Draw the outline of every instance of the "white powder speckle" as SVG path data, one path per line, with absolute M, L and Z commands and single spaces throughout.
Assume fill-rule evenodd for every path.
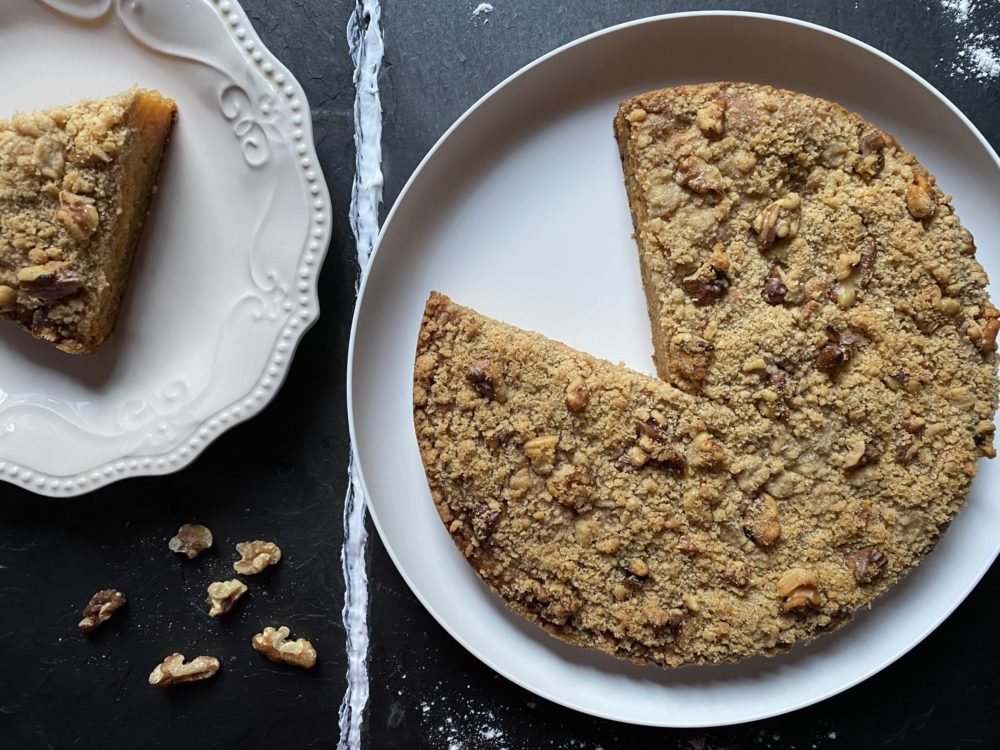
M 831 731 L 827 734 L 828 738 L 832 740 L 836 740 L 838 736 L 837 732 L 835 731 Z
M 968 22 L 974 4 L 972 0 L 940 0 L 941 7 L 954 17 L 958 22 Z
M 984 47 L 972 47 L 969 52 L 969 57 L 975 70 L 979 76 L 994 78 L 1000 77 L 1000 55 L 998 55 L 997 50 Z
M 492 4 L 483 2 L 479 4 L 472 12 L 472 16 L 475 18 L 484 17 L 484 23 L 489 22 L 487 16 L 494 11 L 494 7 Z
M 953 23 L 956 33 L 954 40 L 955 52 L 953 56 L 939 59 L 939 65 L 945 66 L 953 78 L 984 83 L 1000 77 L 1000 33 L 982 30 L 993 28 L 981 18 L 977 17 L 981 4 L 979 0 L 938 0 L 939 5 Z

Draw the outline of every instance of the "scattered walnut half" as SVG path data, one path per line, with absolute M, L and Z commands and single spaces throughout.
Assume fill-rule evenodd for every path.
M 280 549 L 275 543 L 259 540 L 236 543 L 236 551 L 241 555 L 241 559 L 233 563 L 233 567 L 236 572 L 245 575 L 251 575 L 258 574 L 268 566 L 276 564 L 281 560 L 282 554 Z
M 832 328 L 827 329 L 828 342 L 821 350 L 816 360 L 816 366 L 821 370 L 829 372 L 834 371 L 850 360 L 853 353 L 853 346 L 864 337 L 849 329 L 839 332 Z
M 168 548 L 173 552 L 184 555 L 189 559 L 193 559 L 213 545 L 213 533 L 205 526 L 198 524 L 184 524 L 178 528 L 177 534 L 168 541 Z
M 818 589 L 818 578 L 814 572 L 800 568 L 794 568 L 785 572 L 778 581 L 777 588 L 777 595 L 783 599 L 782 610 L 787 611 L 800 610 L 808 606 L 818 607 L 821 601 Z
M 126 603 L 126 598 L 120 591 L 113 589 L 106 589 L 95 592 L 83 611 L 83 617 L 78 626 L 81 633 L 88 634 L 105 622 Z
M 781 533 L 777 503 L 773 497 L 767 493 L 762 493 L 748 505 L 743 515 L 743 534 L 756 545 L 767 547 L 777 541 Z
M 757 237 L 758 247 L 763 250 L 772 247 L 778 239 L 794 238 L 798 232 L 801 200 L 798 194 L 790 193 L 769 204 L 754 220 L 752 225 Z
M 39 299 L 46 300 L 53 300 L 65 297 L 75 293 L 82 287 L 82 280 L 79 274 L 68 261 L 50 261 L 43 264 L 30 266 L 19 269 L 17 273 L 18 283 L 21 290 Z
M 869 583 L 879 576 L 888 563 L 888 558 L 881 550 L 874 546 L 870 546 L 859 550 L 848 556 L 848 562 L 850 563 L 855 580 L 860 584 Z
M 94 199 L 87 196 L 80 196 L 64 190 L 59 192 L 60 208 L 55 211 L 54 217 L 66 230 L 72 238 L 78 241 L 88 239 L 96 232 L 99 222 L 99 215 L 94 204 Z
M 711 193 L 720 194 L 724 191 L 724 185 L 721 173 L 718 168 L 695 156 L 687 156 L 680 161 L 674 175 L 675 180 L 681 187 L 686 187 L 696 193 L 701 194 Z
M 289 628 L 282 626 L 277 629 L 268 626 L 262 632 L 253 636 L 252 641 L 253 648 L 272 661 L 278 663 L 285 663 L 308 669 L 315 665 L 317 656 L 316 650 L 308 640 L 302 638 L 292 641 L 287 640 L 290 634 Z
M 917 171 L 914 176 L 914 181 L 906 193 L 906 207 L 913 218 L 921 220 L 933 216 L 937 209 L 937 199 L 927 172 Z
M 207 589 L 208 596 L 207 601 L 211 606 L 209 616 L 216 617 L 230 611 L 247 590 L 247 586 L 237 579 L 231 579 L 227 581 L 210 583 Z
M 179 653 L 174 653 L 166 658 L 162 663 L 156 666 L 150 674 L 148 680 L 150 685 L 162 688 L 168 688 L 176 685 L 200 681 L 210 678 L 218 672 L 220 664 L 217 658 L 210 656 L 199 656 L 185 664 L 185 657 Z

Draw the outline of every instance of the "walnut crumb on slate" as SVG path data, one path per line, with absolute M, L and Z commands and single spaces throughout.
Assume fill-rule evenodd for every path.
M 279 562 L 282 556 L 280 548 L 275 543 L 259 540 L 237 543 L 236 550 L 241 555 L 241 559 L 233 563 L 233 567 L 236 572 L 245 575 L 251 575 L 258 574 L 266 568 Z
M 148 681 L 150 685 L 162 688 L 167 688 L 182 684 L 201 681 L 214 676 L 219 670 L 220 664 L 217 658 L 210 656 L 199 656 L 186 663 L 183 654 L 175 653 L 166 658 L 163 662 L 155 667 L 149 676 Z
M 307 669 L 315 665 L 317 657 L 316 651 L 312 644 L 306 639 L 288 640 L 290 633 L 289 627 L 282 626 L 278 628 L 266 627 L 262 632 L 253 636 L 252 642 L 253 648 L 273 662 L 285 663 Z
M 120 591 L 113 589 L 106 589 L 96 592 L 86 606 L 83 612 L 83 618 L 79 623 L 80 633 L 88 634 L 104 623 L 126 603 L 126 598 Z
M 230 611 L 247 590 L 247 586 L 237 579 L 232 579 L 227 581 L 210 583 L 207 589 L 207 602 L 211 605 L 209 613 L 213 618 Z
M 176 553 L 185 555 L 189 559 L 193 559 L 213 545 L 213 533 L 205 526 L 198 524 L 183 524 L 178 530 L 177 534 L 169 541 L 168 546 L 170 550 Z

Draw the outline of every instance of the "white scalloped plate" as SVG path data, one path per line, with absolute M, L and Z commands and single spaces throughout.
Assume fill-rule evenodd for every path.
M 793 710 L 838 693 L 882 669 L 918 643 L 960 603 L 994 560 L 1000 547 L 1000 465 L 983 461 L 968 504 L 926 563 L 844 629 L 774 659 L 756 658 L 731 666 L 666 670 L 629 664 L 559 642 L 512 613 L 480 582 L 451 542 L 431 503 L 413 431 L 411 386 L 416 336 L 428 291 L 439 290 L 490 315 L 564 341 L 581 349 L 652 374 L 650 336 L 620 165 L 611 125 L 619 100 L 656 87 L 699 81 L 748 80 L 780 85 L 841 102 L 894 133 L 935 174 L 979 243 L 979 254 L 993 277 L 998 274 L 1000 170 L 996 155 L 966 118 L 924 81 L 883 54 L 843 35 L 793 20 L 750 14 L 708 13 L 653 18 L 599 32 L 546 55 L 490 92 L 445 134 L 416 171 L 390 213 L 364 283 L 351 341 L 349 412 L 361 473 L 376 527 L 404 578 L 434 617 L 464 646 L 500 673 L 541 696 L 596 716 L 657 726 L 709 726 L 749 721 Z
M 68 356 L 6 324 L 0 332 L 0 478 L 50 496 L 75 496 L 124 477 L 174 472 L 191 462 L 216 436 L 264 408 L 280 387 L 299 339 L 319 314 L 315 280 L 329 241 L 330 198 L 315 156 L 308 103 L 299 84 L 261 43 L 237 2 L 224 0 L 6 0 L 0 29 L 0 64 L 13 73 L 5 77 L 0 116 L 119 92 L 134 84 L 159 89 L 177 101 L 179 114 L 115 333 L 94 357 Z

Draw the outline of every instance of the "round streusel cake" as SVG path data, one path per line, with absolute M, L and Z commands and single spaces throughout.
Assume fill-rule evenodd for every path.
M 417 436 L 434 501 L 450 533 L 475 569 L 512 607 L 559 638 L 637 661 L 669 666 L 733 661 L 756 653 L 772 654 L 844 623 L 921 561 L 964 503 L 979 455 L 991 456 L 997 385 L 994 355 L 1000 320 L 986 293 L 987 276 L 975 257 L 975 245 L 931 175 L 888 134 L 831 102 L 755 84 L 707 84 L 652 92 L 623 103 L 615 122 L 635 226 L 660 382 L 489 319 L 434 294 L 425 314 L 417 350 L 413 404 Z

